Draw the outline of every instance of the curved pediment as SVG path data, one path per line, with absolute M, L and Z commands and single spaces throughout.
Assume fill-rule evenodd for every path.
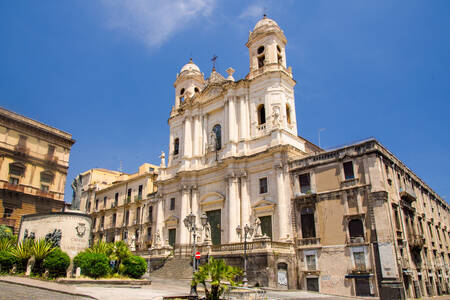
M 217 192 L 211 192 L 202 196 L 200 200 L 200 204 L 201 206 L 205 206 L 218 205 L 223 207 L 223 204 L 225 200 L 225 197 L 221 194 Z

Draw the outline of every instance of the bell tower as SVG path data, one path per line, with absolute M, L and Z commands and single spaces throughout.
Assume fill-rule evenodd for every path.
M 250 32 L 248 41 L 246 44 L 249 50 L 250 66 L 250 70 L 249 77 L 252 78 L 262 73 L 276 69 L 282 69 L 286 70 L 286 57 L 285 48 L 287 41 L 283 32 L 276 22 L 265 15 L 255 26 L 252 32 Z

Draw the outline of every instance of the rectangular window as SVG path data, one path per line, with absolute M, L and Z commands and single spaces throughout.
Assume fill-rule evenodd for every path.
M 151 224 L 153 221 L 153 206 L 149 206 L 148 216 L 148 220 Z
M 106 208 L 107 197 L 105 196 L 103 200 L 103 207 Z
M 314 255 L 306 255 L 306 258 L 307 270 L 317 270 L 316 265 L 316 256 Z
M 96 226 L 96 222 L 97 218 L 94 218 L 93 221 L 93 228 L 97 227 Z
M 117 216 L 116 214 L 113 214 L 112 219 L 112 227 L 115 227 L 116 226 L 116 222 Z
M 3 214 L 3 218 L 10 218 L 13 212 L 13 209 L 7 208 L 5 208 Z
M 95 204 L 95 209 L 98 210 L 99 200 L 100 199 L 96 199 Z
M 141 209 L 139 206 L 136 210 L 136 223 L 139 224 L 140 222 L 140 215 Z
M 268 191 L 267 181 L 267 177 L 263 178 L 260 178 L 259 181 L 259 193 L 262 194 L 267 193 Z
M 49 190 L 49 186 L 47 185 L 41 185 L 41 190 L 45 192 L 48 192 Z
M 127 192 L 127 202 L 130 202 L 131 200 L 131 196 L 132 190 L 130 187 Z
M 142 198 L 143 189 L 143 185 L 139 185 L 138 190 L 138 197 Z
M 343 165 L 344 170 L 345 180 L 354 179 L 354 174 L 353 165 L 352 161 L 348 161 L 350 162 L 345 162 Z
M 128 226 L 129 222 L 129 210 L 127 210 L 126 213 L 125 222 L 125 226 Z
M 54 155 L 55 151 L 55 146 L 51 145 L 48 145 L 48 150 L 47 155 L 48 157 L 52 157 Z
M 104 226 L 104 218 L 106 217 L 102 216 L 101 218 L 100 227 L 102 230 Z
M 14 185 L 18 185 L 19 183 L 19 179 L 15 177 L 10 177 L 9 180 L 9 184 Z
M 175 210 L 175 198 L 171 198 L 170 201 L 170 210 Z
M 302 174 L 299 176 L 299 180 L 301 192 L 302 194 L 306 194 L 311 192 L 310 180 L 310 176 L 309 173 L 304 173 L 306 174 Z
M 115 205 L 118 206 L 119 197 L 119 193 L 115 193 Z
M 150 241 L 152 240 L 152 227 L 148 227 L 147 232 L 147 240 Z

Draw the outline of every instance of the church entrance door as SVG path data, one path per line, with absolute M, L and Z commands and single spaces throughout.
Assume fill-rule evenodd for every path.
M 221 244 L 221 209 L 217 210 L 207 211 L 206 213 L 208 220 L 209 223 L 211 227 L 211 240 L 213 245 L 217 245 Z

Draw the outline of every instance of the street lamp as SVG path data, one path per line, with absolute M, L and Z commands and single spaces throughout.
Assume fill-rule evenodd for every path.
M 188 215 L 187 215 L 183 221 L 185 226 L 188 230 L 189 232 L 193 234 L 193 275 L 197 270 L 195 254 L 196 252 L 196 242 L 197 234 L 203 230 L 201 229 L 207 224 L 208 220 L 206 214 L 202 214 L 200 218 L 202 228 L 200 228 L 196 226 L 195 219 L 196 221 L 196 217 L 192 212 Z M 192 296 L 197 296 L 198 294 L 197 295 L 196 284 L 195 286 L 191 285 L 191 289 L 190 294 Z
M 236 229 L 238 236 L 241 236 L 243 232 L 244 234 L 244 274 L 243 282 L 245 287 L 249 286 L 248 285 L 247 272 L 247 236 L 251 237 L 252 236 L 254 231 L 254 227 L 246 224 L 243 229 L 242 229 L 239 224 Z

